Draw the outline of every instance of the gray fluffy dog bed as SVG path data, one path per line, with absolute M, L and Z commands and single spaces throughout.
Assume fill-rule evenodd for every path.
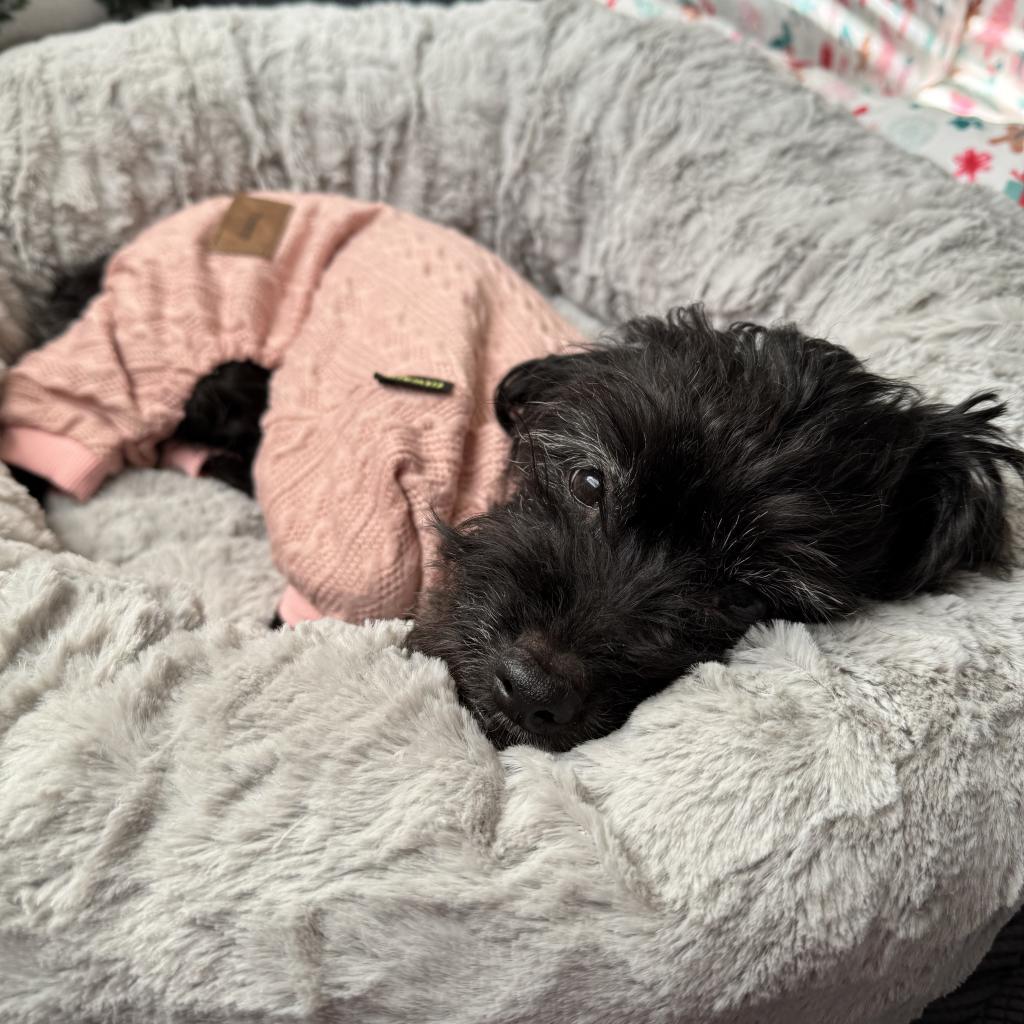
M 3 1024 L 341 1022 L 691 1022 L 703 1024 L 857 1024 L 908 1021 L 972 970 L 1021 901 L 1024 881 L 1024 583 L 975 575 L 955 580 L 947 592 L 884 607 L 826 629 L 779 623 L 751 631 L 728 665 L 703 665 L 640 707 L 623 730 L 558 757 L 521 747 L 497 754 L 458 705 L 443 665 L 398 651 L 403 625 L 319 623 L 273 634 L 256 622 L 277 589 L 253 507 L 214 484 L 143 471 L 116 481 L 89 507 L 53 506 L 55 538 L 11 479 L 0 478 L 0 1014 Z M 701 299 L 719 319 L 790 317 L 952 400 L 994 383 L 1011 403 L 1010 430 L 1024 429 L 1024 217 L 988 191 L 967 189 L 871 135 L 773 71 L 760 57 L 698 27 L 627 23 L 590 4 L 495 1 L 472 6 L 198 12 L 159 16 L 12 50 L 0 63 L 0 248 L 3 345 L 12 357 L 53 273 L 104 254 L 155 218 L 203 195 L 255 186 L 334 190 L 388 200 L 471 233 L 541 285 L 603 321 Z

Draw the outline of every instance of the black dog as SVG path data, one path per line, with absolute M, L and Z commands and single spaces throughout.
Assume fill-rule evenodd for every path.
M 1003 410 L 992 394 L 979 394 L 956 406 L 926 404 L 911 386 L 871 374 L 846 350 L 787 328 L 738 324 L 719 332 L 694 308 L 626 323 L 615 346 L 525 363 L 510 372 L 496 393 L 497 416 L 513 439 L 514 500 L 456 528 L 442 526 L 446 584 L 428 599 L 408 641 L 413 648 L 446 660 L 462 698 L 497 744 L 524 742 L 559 751 L 619 727 L 641 700 L 665 687 L 698 661 L 721 658 L 755 621 L 777 618 L 814 623 L 846 614 L 871 601 L 906 597 L 937 584 L 955 570 L 1003 564 L 1008 543 L 1002 466 L 1024 475 L 1024 457 L 992 422 Z
M 624 324 L 614 345 L 528 362 L 513 369 L 498 388 L 495 411 L 512 440 L 511 470 L 514 499 L 461 526 L 440 523 L 444 585 L 425 599 L 408 647 L 447 662 L 462 700 L 498 746 L 522 741 L 558 751 L 617 729 L 637 705 L 701 661 L 721 658 L 754 622 L 773 618 L 815 623 L 846 614 L 871 601 L 906 597 L 938 584 L 956 570 L 1004 565 L 1007 545 L 1003 467 L 1024 475 L 1024 456 L 992 422 L 1004 411 L 992 394 L 979 394 L 956 406 L 929 404 L 909 385 L 870 374 L 848 351 L 790 328 L 735 324 L 724 332 L 713 328 L 698 307 Z M 175 437 L 221 450 L 203 471 L 249 492 L 269 374 L 252 363 L 230 363 L 200 381 Z

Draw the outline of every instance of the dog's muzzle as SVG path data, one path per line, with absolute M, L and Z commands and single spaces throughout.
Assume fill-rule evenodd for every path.
M 493 688 L 493 696 L 496 705 L 506 716 L 531 733 L 547 737 L 578 722 L 585 709 L 584 672 L 582 663 L 574 655 L 554 649 L 538 633 L 523 636 L 496 661 Z

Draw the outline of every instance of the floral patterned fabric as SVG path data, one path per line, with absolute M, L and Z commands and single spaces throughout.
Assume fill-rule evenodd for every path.
M 1024 95 L 1024 0 L 974 0 L 970 3 L 911 0 L 903 5 L 879 0 L 597 0 L 633 17 L 700 18 L 736 39 L 752 38 L 808 87 L 837 104 L 905 150 L 928 158 L 959 180 L 992 188 L 1024 208 L 1024 123 Z
M 919 97 L 926 104 L 937 106 L 957 114 L 976 116 L 993 121 L 1024 122 L 1024 0 L 973 0 L 959 49 L 948 77 L 933 88 L 923 90 Z
M 906 98 L 868 94 L 827 73 L 813 72 L 802 76 L 807 85 L 847 109 L 868 128 L 879 132 L 904 150 L 927 157 L 961 181 L 982 185 L 999 191 L 1019 206 L 1024 207 L 1024 126 L 988 122 L 976 116 L 949 113 Z
M 695 12 L 716 17 L 734 26 L 741 34 L 785 55 L 800 66 L 819 66 L 831 70 L 848 81 L 856 82 L 885 94 L 903 94 L 945 79 L 960 45 L 963 26 L 969 13 L 968 0 L 916 0 L 902 4 L 886 0 L 679 0 L 682 5 Z

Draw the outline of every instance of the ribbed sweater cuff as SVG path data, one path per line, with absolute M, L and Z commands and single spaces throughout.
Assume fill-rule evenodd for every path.
M 324 617 L 320 611 L 314 606 L 297 590 L 289 584 L 285 589 L 278 606 L 278 613 L 283 622 L 292 627 L 301 621 L 316 620 Z
M 16 426 L 4 428 L 0 434 L 0 460 L 43 477 L 56 487 L 81 501 L 90 498 L 106 478 L 120 469 L 122 461 L 118 454 L 103 456 L 94 452 L 76 440 L 33 428 Z

